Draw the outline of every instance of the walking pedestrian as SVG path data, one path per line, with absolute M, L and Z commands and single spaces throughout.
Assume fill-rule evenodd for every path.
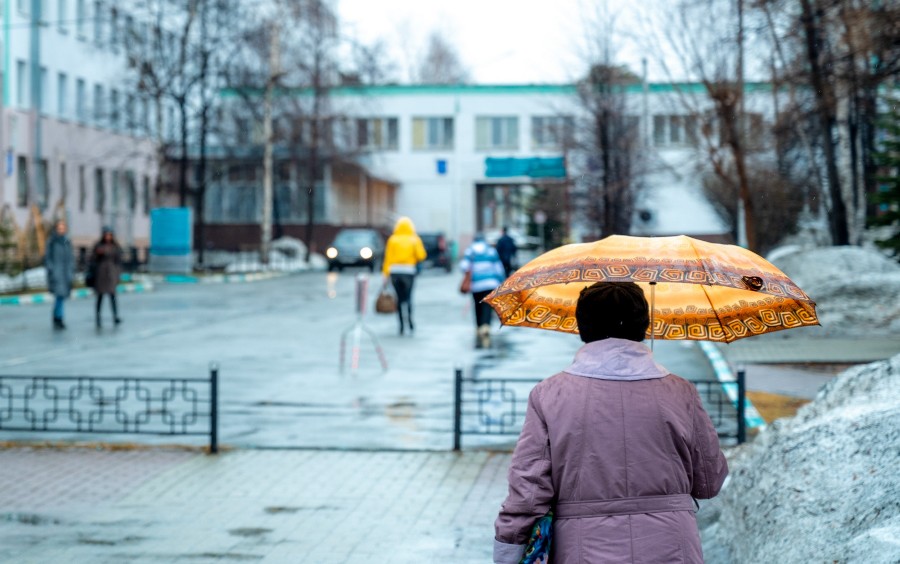
M 91 259 L 94 272 L 94 290 L 96 295 L 95 314 L 96 327 L 101 327 L 101 307 L 104 295 L 109 296 L 114 322 L 117 325 L 121 323 L 121 319 L 118 314 L 116 292 L 121 276 L 123 250 L 115 239 L 113 229 L 104 226 L 101 238 L 94 246 Z
M 496 250 L 485 242 L 483 234 L 478 233 L 471 245 L 465 250 L 463 259 L 460 264 L 460 269 L 465 274 L 460 289 L 463 293 L 471 293 L 475 306 L 476 339 L 477 348 L 490 348 L 490 323 L 493 311 L 490 305 L 482 301 L 490 292 L 501 284 L 505 278 L 504 269 Z
M 529 396 L 524 425 L 513 454 L 509 472 L 509 492 L 495 523 L 494 563 L 519 563 L 534 523 L 552 510 L 550 561 L 556 564 L 580 562 L 640 562 L 703 563 L 703 558 L 694 509 L 694 499 L 707 499 L 717 495 L 729 471 L 714 427 L 705 411 L 695 386 L 656 363 L 649 348 L 641 342 L 649 325 L 649 308 L 642 290 L 634 283 L 599 282 L 582 290 L 576 306 L 576 317 L 583 345 L 568 368 L 535 386 Z
M 67 223 L 63 220 L 58 220 L 54 226 L 54 231 L 51 238 L 47 244 L 44 263 L 46 270 L 48 291 L 54 296 L 55 300 L 53 311 L 53 328 L 60 330 L 65 329 L 64 316 L 64 303 L 70 294 L 74 277 L 74 255 L 71 242 L 67 235 Z
M 399 318 L 399 334 L 404 335 L 404 308 L 406 312 L 406 325 L 411 333 L 414 329 L 412 306 L 412 294 L 415 278 L 418 271 L 417 265 L 426 258 L 426 253 L 423 243 L 416 233 L 414 225 L 411 219 L 407 217 L 400 217 L 397 221 L 392 235 L 387 240 L 382 268 L 385 287 L 389 279 L 396 293 L 398 303 L 397 311 Z
M 504 268 L 506 277 L 510 276 L 516 268 L 515 261 L 518 249 L 514 239 L 508 234 L 508 228 L 504 226 L 502 229 L 502 234 L 496 244 L 496 249 Z

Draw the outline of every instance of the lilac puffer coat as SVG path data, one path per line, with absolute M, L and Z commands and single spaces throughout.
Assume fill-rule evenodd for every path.
M 586 564 L 619 562 L 688 563 L 704 562 L 691 498 L 707 499 L 717 495 L 729 471 L 716 432 L 693 385 L 656 364 L 647 345 L 613 338 L 583 345 L 570 368 L 538 384 L 530 394 L 525 422 L 509 468 L 509 492 L 495 524 L 494 563 L 518 563 L 534 522 L 553 508 L 554 512 L 551 564 Z

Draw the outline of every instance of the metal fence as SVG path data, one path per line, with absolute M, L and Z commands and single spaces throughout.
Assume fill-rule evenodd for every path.
M 208 378 L 168 378 L 0 375 L 0 432 L 17 432 L 209 436 L 209 452 L 218 453 L 218 367 L 212 366 Z
M 462 435 L 517 436 L 522 430 L 529 392 L 541 380 L 535 379 L 465 377 L 462 369 L 456 369 L 455 376 L 453 449 L 457 451 L 462 449 Z M 746 441 L 745 403 L 745 375 L 742 369 L 734 382 L 721 382 L 717 380 L 693 381 L 708 413 L 721 439 L 732 439 L 738 444 Z M 734 387 L 736 391 L 736 401 L 732 401 L 727 392 L 726 387 Z

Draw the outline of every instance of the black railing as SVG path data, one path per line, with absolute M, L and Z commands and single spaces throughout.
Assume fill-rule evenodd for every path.
M 34 376 L 0 375 L 0 432 L 17 432 L 209 436 L 209 453 L 218 453 L 218 367 L 212 365 L 208 379 L 70 376 Z
M 529 392 L 541 380 L 535 379 L 465 377 L 461 368 L 455 370 L 454 417 L 453 449 L 458 451 L 462 448 L 462 435 L 517 436 L 522 430 Z M 739 371 L 735 382 L 721 382 L 717 380 L 707 380 L 693 381 L 708 413 L 721 439 L 733 439 L 737 444 L 744 443 L 746 435 L 746 424 L 744 416 L 744 406 L 746 401 L 743 371 Z M 734 392 L 735 401 L 729 393 L 729 386 Z

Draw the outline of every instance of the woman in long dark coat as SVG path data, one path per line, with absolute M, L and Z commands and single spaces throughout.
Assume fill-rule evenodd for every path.
M 47 245 L 44 264 L 46 269 L 48 290 L 55 298 L 55 302 L 53 310 L 53 325 L 55 329 L 65 329 L 64 318 L 64 301 L 70 296 L 74 275 L 74 256 L 71 243 L 67 235 L 67 226 L 65 220 L 58 220 L 54 227 L 54 232 Z
M 99 328 L 101 324 L 101 307 L 104 295 L 109 296 L 113 313 L 114 323 L 118 325 L 122 321 L 117 312 L 116 290 L 120 280 L 122 265 L 123 250 L 116 241 L 112 229 L 104 227 L 100 241 L 93 247 L 92 259 L 94 271 L 94 289 L 96 296 L 96 323 Z

